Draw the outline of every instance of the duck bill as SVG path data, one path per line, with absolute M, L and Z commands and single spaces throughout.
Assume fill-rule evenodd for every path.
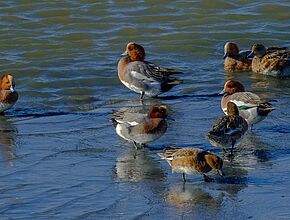
M 120 55 L 122 56 L 127 56 L 128 54 L 126 50 L 125 52 Z
M 227 52 L 225 53 L 224 54 L 223 59 L 224 59 L 229 56 L 229 53 Z
M 246 57 L 249 58 L 253 58 L 254 57 L 254 53 L 252 52 Z
M 11 85 L 10 90 L 12 93 L 16 90 L 15 89 L 13 85 Z
M 226 94 L 226 91 L 223 89 L 222 91 L 217 94 L 222 95 Z
M 222 169 L 218 169 L 220 170 L 217 170 L 218 174 L 221 176 L 225 176 L 225 175 Z

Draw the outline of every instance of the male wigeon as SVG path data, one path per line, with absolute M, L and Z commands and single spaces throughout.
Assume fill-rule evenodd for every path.
M 237 71 L 251 71 L 251 61 L 247 56 L 252 52 L 249 50 L 239 51 L 239 49 L 236 43 L 231 42 L 227 42 L 224 47 L 224 69 L 227 71 L 232 71 L 230 72 Z
M 222 117 L 217 120 L 208 133 L 208 137 L 211 144 L 218 147 L 227 148 L 231 147 L 231 156 L 234 146 L 238 139 L 240 139 L 245 133 L 248 129 L 248 125 L 246 121 L 243 117 L 239 116 L 239 111 L 237 106 L 232 102 L 228 102 L 227 105 L 227 115 Z
M 236 104 L 239 110 L 239 115 L 243 117 L 251 128 L 251 130 L 253 125 L 261 121 L 266 118 L 266 117 L 271 111 L 275 109 L 269 102 L 271 100 L 263 100 L 257 95 L 251 92 L 245 92 L 244 86 L 240 82 L 233 80 L 229 80 L 225 82 L 223 91 L 219 94 L 224 94 L 224 95 L 221 101 L 221 107 L 224 113 L 227 114 L 227 103 L 232 102 Z
M 204 150 L 197 148 L 192 148 L 170 147 L 165 148 L 163 153 L 159 153 L 159 156 L 167 161 L 171 167 L 173 172 L 182 173 L 184 182 L 186 183 L 185 174 L 189 174 L 198 173 L 203 174 L 204 180 L 208 182 L 213 180 L 204 174 L 213 170 L 217 171 L 219 175 L 224 176 L 222 169 L 223 164 L 223 160 L 219 157 L 214 154 Z
M 126 140 L 133 142 L 134 145 L 137 149 L 139 146 L 143 146 L 148 143 L 152 142 L 159 138 L 166 132 L 167 128 L 167 123 L 166 118 L 168 115 L 168 110 L 166 106 L 160 105 L 162 106 L 155 106 L 151 107 L 147 114 L 141 114 L 121 112 L 114 112 L 115 119 L 111 119 L 116 129 L 116 133 L 121 137 Z
M 15 90 L 15 83 L 12 75 L 8 74 L 3 74 L 0 81 L 0 113 L 2 113 L 6 110 L 10 108 L 15 104 L 18 99 L 18 94 Z
M 268 75 L 284 77 L 285 76 L 290 76 L 290 52 L 286 47 L 284 48 L 273 47 L 266 49 L 264 45 L 260 44 L 254 44 L 252 48 L 252 52 L 247 56 L 249 57 L 253 57 L 252 64 L 252 71 L 258 73 L 266 74 Z
M 163 68 L 156 65 L 152 63 L 145 61 L 145 52 L 144 48 L 140 45 L 135 43 L 128 43 L 126 49 L 125 53 L 121 54 L 124 56 L 119 60 L 118 67 L 118 75 L 120 80 L 125 86 L 134 91 L 141 94 L 140 98 L 143 98 L 144 94 L 151 97 L 155 97 L 161 94 L 170 90 L 174 86 L 183 82 L 171 76 L 175 74 L 181 73 L 168 68 Z

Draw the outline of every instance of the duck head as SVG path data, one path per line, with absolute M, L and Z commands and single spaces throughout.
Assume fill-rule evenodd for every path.
M 151 108 L 148 113 L 147 116 L 150 118 L 166 118 L 168 116 L 168 112 L 169 112 L 167 107 L 163 105 L 159 106 L 155 106 L 151 107 Z
M 250 58 L 253 58 L 255 56 L 259 58 L 261 58 L 266 54 L 267 50 L 264 45 L 260 44 L 255 44 L 252 46 L 251 53 L 246 57 Z
M 239 114 L 238 108 L 235 103 L 231 102 L 228 102 L 227 105 L 227 115 L 230 116 L 238 116 Z
M 222 169 L 223 165 L 223 160 L 221 158 L 214 154 L 210 153 L 209 153 L 205 155 L 205 159 L 207 163 L 212 169 L 217 171 L 220 176 L 223 176 L 224 174 Z
M 224 89 L 218 94 L 222 95 L 225 94 L 229 94 L 229 95 L 233 94 L 237 92 L 245 92 L 244 86 L 239 82 L 235 80 L 229 80 L 227 81 L 226 81 L 224 85 Z
M 1 90 L 10 90 L 12 92 L 16 91 L 15 90 L 15 84 L 13 76 L 7 73 L 6 73 L 2 75 L 0 82 L 0 86 Z
M 130 61 L 144 61 L 145 57 L 145 52 L 144 48 L 140 45 L 133 42 L 131 42 L 127 44 L 126 49 L 124 53 L 121 55 L 127 55 L 130 59 Z
M 224 60 L 226 57 L 237 57 L 239 53 L 239 49 L 237 45 L 238 44 L 236 44 L 232 42 L 227 42 L 224 47 L 224 58 L 223 56 Z

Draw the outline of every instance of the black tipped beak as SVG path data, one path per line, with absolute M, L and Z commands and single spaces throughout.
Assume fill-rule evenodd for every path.
M 126 50 L 125 52 L 120 55 L 122 56 L 127 56 L 128 54 Z
M 217 171 L 220 176 L 225 176 L 225 175 L 222 169 L 220 169 Z
M 226 94 L 226 91 L 223 89 L 222 91 L 217 94 L 222 95 Z
M 252 52 L 246 57 L 249 58 L 253 58 L 254 57 L 254 53 Z
M 228 58 L 229 53 L 227 52 L 225 53 L 224 54 L 223 58 L 224 60 L 227 56 Z

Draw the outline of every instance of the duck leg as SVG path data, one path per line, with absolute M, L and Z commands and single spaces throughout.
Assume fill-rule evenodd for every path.
M 144 95 L 144 91 L 142 91 L 140 97 L 141 101 L 142 100 Z
M 227 156 L 230 162 L 232 162 L 235 156 L 234 156 L 233 152 L 234 146 L 236 142 L 237 141 L 233 140 L 232 143 L 230 152 Z
M 231 149 L 230 154 L 233 155 L 233 151 L 234 147 L 236 141 L 234 140 L 232 140 Z
M 138 150 L 139 146 L 138 145 L 134 140 L 133 143 L 135 147 L 136 150 Z
M 185 173 L 181 174 L 183 175 L 183 179 L 184 183 L 186 182 L 185 175 Z

